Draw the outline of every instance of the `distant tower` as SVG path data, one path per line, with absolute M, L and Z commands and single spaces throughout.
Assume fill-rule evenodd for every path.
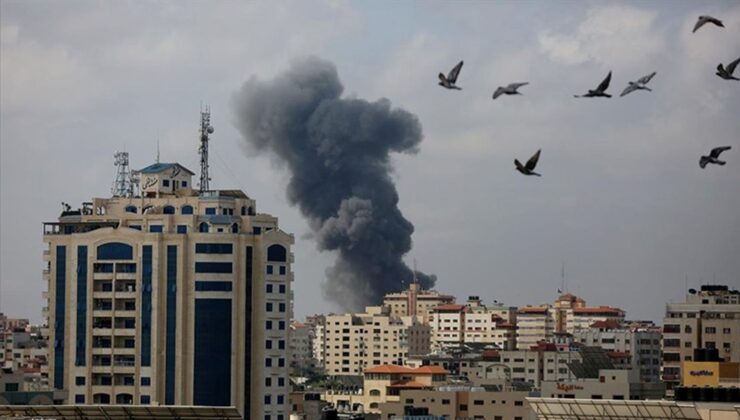
M 208 150 L 209 134 L 214 133 L 214 129 L 210 124 L 210 107 L 206 106 L 205 110 L 201 110 L 201 143 L 199 147 L 199 153 L 201 156 L 200 164 L 201 162 L 200 183 L 200 192 L 202 193 L 209 190 L 209 183 L 210 179 L 208 171 L 209 170 L 208 157 Z
M 129 156 L 128 152 L 116 152 L 114 155 L 115 166 L 117 167 L 115 180 L 112 187 L 111 192 L 114 197 L 133 197 L 133 185 L 131 177 L 131 173 L 129 167 Z

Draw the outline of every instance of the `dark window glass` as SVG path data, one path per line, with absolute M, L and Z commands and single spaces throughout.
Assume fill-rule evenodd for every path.
M 184 205 L 186 206 L 181 207 L 181 214 L 186 215 L 192 215 L 193 213 L 193 207 L 189 205 Z M 187 186 L 186 185 L 184 181 L 183 183 L 183 187 Z
M 273 285 L 271 284 L 267 284 L 266 287 L 266 293 L 273 293 Z
M 232 273 L 232 263 L 228 262 L 195 262 L 195 273 Z
M 78 310 L 76 313 L 77 347 L 76 345 L 75 366 L 86 366 L 87 311 L 87 256 L 87 246 L 78 246 L 77 251 L 77 298 Z M 82 377 L 83 383 L 85 378 Z
M 261 234 L 261 227 L 253 227 L 253 233 L 254 235 L 258 235 Z
M 287 260 L 287 252 L 286 248 L 280 245 L 275 244 L 268 248 L 267 257 L 267 261 L 286 262 Z
M 150 386 L 151 384 L 151 382 L 150 377 L 141 377 L 141 386 Z
M 97 247 L 97 260 L 133 260 L 133 248 L 129 245 L 117 242 L 112 242 L 101 245 Z
M 75 377 L 75 385 L 80 386 L 85 385 L 86 379 L 86 377 L 82 376 L 79 376 Z
M 267 302 L 266 305 L 266 311 L 268 312 L 272 312 L 273 308 L 273 303 L 269 302 Z
M 162 233 L 163 231 L 163 226 L 161 225 L 150 225 L 149 228 L 150 228 L 149 231 L 153 233 Z
M 280 284 L 279 287 L 279 293 L 283 294 L 284 293 L 286 292 L 286 286 L 282 284 Z
M 130 213 L 137 213 L 137 208 L 138 207 L 129 205 L 125 207 L 125 212 Z
M 199 379 L 194 383 L 193 394 L 193 401 L 194 405 L 219 406 L 229 406 L 231 399 L 231 363 L 232 341 L 232 299 L 195 299 L 194 360 L 194 377 Z
M 198 291 L 208 292 L 209 291 L 223 291 L 228 292 L 232 291 L 232 282 L 228 281 L 195 281 L 195 290 Z
M 55 332 L 54 355 L 54 388 L 59 389 L 64 389 L 64 340 L 66 320 L 65 321 L 66 297 L 66 246 L 56 246 L 56 268 L 55 277 L 56 281 L 55 300 L 55 319 L 54 328 Z
M 165 206 L 163 209 L 163 214 L 175 214 L 175 208 L 172 206 Z
M 143 404 L 150 404 L 151 402 L 151 397 L 148 395 L 141 395 L 140 398 L 140 403 Z
M 285 349 L 285 340 L 279 340 L 278 343 L 278 348 L 282 350 L 283 349 Z
M 170 183 L 169 180 L 165 179 L 162 182 L 164 187 L 169 187 Z
M 75 403 L 78 404 L 84 404 L 85 402 L 85 395 L 83 394 L 76 394 L 75 397 Z
M 232 244 L 228 243 L 197 243 L 195 249 L 195 253 L 206 254 L 233 254 L 233 249 Z
M 212 207 L 210 207 L 205 209 L 205 214 L 208 215 L 215 215 L 217 209 Z
M 177 228 L 177 233 L 180 234 L 187 234 L 187 225 L 178 225 Z
M 266 268 L 266 274 L 271 274 L 269 275 L 273 274 L 273 266 L 271 265 L 267 265 Z
M 151 308 L 152 276 L 152 245 L 144 245 L 142 251 L 142 275 L 141 330 L 141 366 L 150 366 L 151 362 Z
M 209 226 L 207 223 L 203 222 L 199 224 L 199 232 L 204 233 L 210 232 L 209 231 Z
M 128 227 L 132 229 L 138 230 L 141 231 L 141 225 L 129 225 Z
M 175 341 L 176 334 L 177 286 L 177 246 L 169 245 L 167 247 L 166 272 L 167 279 L 166 300 L 166 339 L 165 344 L 166 348 L 165 371 L 165 404 L 169 405 L 174 404 L 175 386 L 175 358 L 178 351 Z
M 279 274 L 281 275 L 285 275 L 286 273 L 286 267 L 284 266 L 280 266 L 279 269 Z

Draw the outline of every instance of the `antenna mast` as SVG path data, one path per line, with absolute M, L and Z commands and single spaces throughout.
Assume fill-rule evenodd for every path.
M 200 182 L 200 193 L 202 193 L 209 190 L 209 183 L 210 179 L 208 171 L 209 170 L 208 157 L 208 149 L 209 135 L 213 133 L 214 129 L 210 124 L 210 107 L 206 105 L 205 110 L 201 110 L 201 126 L 200 130 L 201 136 L 200 138 L 201 142 L 199 148 L 199 153 L 201 157 L 200 161 L 201 165 Z
M 117 168 L 116 173 L 116 178 L 111 189 L 111 192 L 114 197 L 133 197 L 133 185 L 131 177 L 131 173 L 129 167 L 129 156 L 128 152 L 116 152 L 114 155 L 114 164 Z

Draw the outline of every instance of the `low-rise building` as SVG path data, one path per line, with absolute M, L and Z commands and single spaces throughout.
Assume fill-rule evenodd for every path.
M 460 347 L 465 344 L 484 344 L 496 349 L 513 350 L 516 344 L 516 308 L 497 303 L 491 306 L 485 306 L 477 296 L 471 296 L 465 305 L 455 304 L 447 304 L 438 306 L 432 311 L 430 324 L 432 329 L 432 350 L 443 350 Z

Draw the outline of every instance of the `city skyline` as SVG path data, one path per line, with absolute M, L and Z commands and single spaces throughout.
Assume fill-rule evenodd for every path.
M 730 2 L 694 3 L 570 3 L 565 6 L 492 3 L 471 8 L 444 4 L 423 8 L 414 3 L 384 5 L 343 2 L 300 4 L 151 3 L 147 4 L 88 3 L 54 4 L 3 1 L 0 5 L 2 67 L 0 97 L 0 172 L 0 311 L 12 316 L 41 320 L 42 222 L 56 219 L 64 201 L 75 207 L 94 197 L 107 198 L 114 177 L 113 152 L 129 150 L 134 170 L 153 164 L 159 148 L 162 160 L 197 170 L 198 113 L 201 102 L 213 110 L 212 183 L 218 189 L 242 189 L 295 235 L 296 318 L 319 312 L 342 311 L 323 298 L 320 286 L 335 255 L 317 250 L 309 225 L 285 197 L 288 174 L 269 157 L 246 152 L 235 126 L 230 97 L 250 76 L 267 81 L 286 70 L 293 59 L 313 54 L 333 63 L 345 88 L 344 98 L 385 99 L 417 116 L 423 132 L 418 154 L 392 156 L 400 210 L 416 226 L 406 264 L 416 259 L 420 270 L 437 276 L 436 289 L 462 300 L 470 294 L 516 306 L 551 302 L 561 286 L 561 268 L 564 263 L 570 292 L 596 304 L 621 307 L 630 319 L 662 320 L 665 303 L 683 298 L 688 288 L 715 282 L 737 288 L 740 269 L 740 158 L 737 83 L 716 78 L 713 66 L 733 60 L 740 49 L 740 7 Z M 605 103 L 570 98 L 600 81 L 609 69 L 614 71 L 612 92 L 655 70 L 650 92 L 637 92 Z M 464 91 L 451 93 L 439 87 L 435 75 L 462 59 L 466 61 L 458 82 Z M 521 177 L 513 168 L 513 157 L 528 157 L 541 146 L 540 179 Z M 728 165 L 700 170 L 699 156 L 725 143 L 735 147 L 723 155 Z M 519 96 L 489 99 L 496 87 L 518 80 L 531 82 Z M 727 28 L 706 27 L 691 33 L 698 14 L 721 16 Z

